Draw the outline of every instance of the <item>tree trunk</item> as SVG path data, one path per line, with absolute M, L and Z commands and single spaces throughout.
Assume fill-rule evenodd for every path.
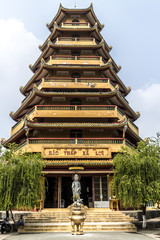
M 6 214 L 6 219 L 10 220 L 9 219 L 9 211 L 7 209 Z
M 146 228 L 146 205 L 142 205 L 142 220 L 143 218 L 142 228 Z
M 14 228 L 16 232 L 17 230 L 17 225 L 15 220 L 13 214 L 11 207 L 10 206 L 11 217 L 14 223 Z

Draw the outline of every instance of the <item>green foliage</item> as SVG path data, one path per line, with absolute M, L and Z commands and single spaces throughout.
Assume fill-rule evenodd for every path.
M 138 143 L 137 149 L 124 148 L 121 153 L 117 154 L 113 160 L 113 164 L 115 169 L 115 173 L 113 178 L 112 187 L 112 192 L 116 197 L 117 199 L 122 200 L 125 207 L 130 206 L 146 206 L 150 199 L 154 202 L 159 201 L 160 197 L 160 153 L 159 138 L 157 139 L 148 139 L 148 142 L 144 142 L 142 141 Z
M 21 208 L 30 209 L 37 205 L 37 201 L 40 199 L 41 189 L 41 172 L 44 166 L 44 160 L 39 153 L 32 154 L 34 153 L 28 153 L 16 152 L 16 145 L 11 143 L 9 149 L 5 150 L 1 157 L 0 166 L 0 209 L 7 210 L 15 208 L 19 209 Z

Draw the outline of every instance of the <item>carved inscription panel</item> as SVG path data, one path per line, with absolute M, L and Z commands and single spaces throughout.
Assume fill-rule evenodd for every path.
M 93 149 L 85 148 L 68 148 L 64 149 L 58 148 L 44 148 L 44 149 L 43 153 L 44 157 L 51 158 L 68 158 L 66 157 L 73 158 L 110 158 L 111 156 L 111 154 L 109 148 L 102 148 L 96 149 L 98 148 Z

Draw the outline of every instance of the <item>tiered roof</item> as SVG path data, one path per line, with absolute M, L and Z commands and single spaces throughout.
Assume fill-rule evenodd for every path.
M 21 105 L 15 113 L 11 112 L 10 116 L 17 122 L 12 129 L 17 129 L 12 135 L 4 144 L 6 147 L 8 143 L 15 141 L 16 142 L 19 138 L 23 136 L 27 139 L 26 129 L 56 129 L 61 128 L 84 129 L 91 128 L 96 129 L 100 128 L 109 129 L 119 129 L 123 130 L 124 126 L 128 125 L 127 134 L 133 138 L 135 142 L 139 141 L 138 128 L 132 123 L 139 117 L 139 113 L 137 113 L 130 107 L 128 102 L 125 98 L 130 91 L 117 75 L 121 67 L 116 64 L 109 53 L 112 48 L 105 42 L 100 32 L 104 26 L 99 21 L 94 13 L 92 3 L 88 9 L 67 9 L 60 5 L 58 12 L 52 21 L 47 26 L 51 33 L 42 46 L 40 46 L 41 54 L 34 64 L 29 66 L 34 74 L 31 79 L 27 82 L 25 86 L 20 88 L 21 93 L 26 96 Z M 112 103 L 112 108 L 117 107 L 117 111 L 121 117 L 112 122 L 97 122 L 96 121 L 89 122 L 88 119 L 80 122 L 70 121 L 56 122 L 34 121 L 28 118 L 30 112 L 34 111 L 35 106 L 40 105 L 43 99 L 58 97 L 60 96 L 67 97 L 97 97 L 103 99 L 109 99 Z M 78 91 L 78 88 L 73 91 L 66 91 L 65 88 L 55 91 L 52 83 L 45 90 L 41 86 L 41 81 L 47 78 L 55 82 L 59 79 L 55 77 L 50 77 L 50 72 L 65 70 L 69 71 L 74 69 L 76 71 L 87 69 L 87 71 L 96 71 L 102 76 L 102 80 L 108 78 L 109 83 L 112 87 L 108 87 L 107 91 L 101 91 L 101 88 L 96 91 L 87 91 L 89 92 Z M 83 15 L 90 25 L 90 27 L 87 27 L 87 32 L 92 34 L 95 44 L 61 44 L 61 42 L 57 42 L 58 38 L 61 38 L 61 33 L 65 32 L 72 33 L 77 32 L 77 29 L 71 27 L 64 28 L 62 24 L 64 20 L 69 14 L 72 14 L 73 18 L 79 15 Z M 77 62 L 60 62 L 52 61 L 52 57 L 59 57 L 54 53 L 62 48 L 68 50 L 80 49 L 81 50 L 95 50 L 96 54 L 101 57 L 101 64 L 96 64 L 90 63 L 84 64 L 80 64 Z M 80 33 L 86 32 L 86 27 L 78 29 Z M 97 164 L 99 164 L 99 160 L 97 160 Z M 66 78 L 61 77 L 62 80 Z M 105 162 L 104 165 L 109 163 Z

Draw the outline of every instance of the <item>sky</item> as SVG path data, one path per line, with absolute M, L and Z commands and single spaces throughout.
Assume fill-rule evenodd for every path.
M 95 13 L 100 22 L 105 25 L 101 33 L 106 42 L 114 48 L 110 53 L 115 62 L 122 67 L 118 75 L 127 87 L 130 86 L 132 90 L 127 99 L 134 110 L 140 112 L 141 116 L 135 123 L 139 128 L 141 138 L 156 136 L 156 132 L 160 132 L 160 76 L 159 72 L 160 68 L 160 0 L 103 0 L 92 0 Z M 34 63 L 41 53 L 38 46 L 44 42 L 50 33 L 46 27 L 46 23 L 50 23 L 58 11 L 60 1 L 64 7 L 69 8 L 85 8 L 89 7 L 91 1 L 87 0 L 33 0 L 0 0 L 0 86 L 0 111 L 1 115 L 0 122 L 0 138 L 9 138 L 11 129 L 15 122 L 9 116 L 10 111 L 16 111 L 24 97 L 20 92 L 19 87 L 25 85 L 33 75 L 28 66 Z

